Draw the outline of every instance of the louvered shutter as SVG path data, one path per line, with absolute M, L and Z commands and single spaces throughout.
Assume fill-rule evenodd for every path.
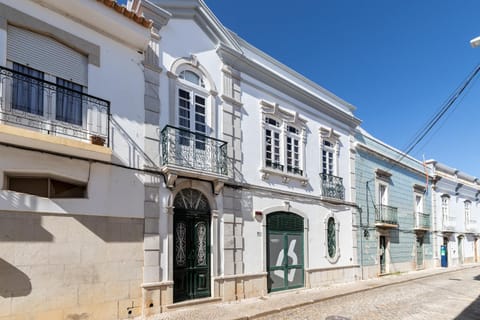
M 16 27 L 12 26 L 8 26 L 7 33 L 7 59 L 17 63 L 27 65 L 30 67 L 61 78 L 74 82 L 83 86 L 87 86 L 87 69 L 88 61 L 86 56 L 61 43 L 49 37 Z

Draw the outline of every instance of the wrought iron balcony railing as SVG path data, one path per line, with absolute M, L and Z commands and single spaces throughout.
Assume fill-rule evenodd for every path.
M 442 219 L 442 224 L 443 230 L 447 231 L 451 231 L 455 230 L 456 224 L 456 218 L 452 216 L 443 216 Z
M 197 133 L 167 125 L 161 132 L 162 150 L 162 159 L 163 165 L 172 165 L 216 174 L 227 175 L 227 143 L 223 141 L 216 139 Z
M 376 212 L 375 223 L 378 225 L 398 225 L 398 212 L 397 214 L 398 209 L 395 207 L 387 206 L 389 205 L 378 204 L 376 207 L 375 214 Z
M 27 128 L 53 135 L 73 137 L 82 140 L 93 140 L 109 143 L 110 119 L 110 102 L 64 86 L 9 69 L 0 66 L 0 123 L 4 123 Z
M 431 222 L 430 219 L 430 215 L 419 212 L 415 212 L 415 229 L 420 230 L 426 230 L 430 229 Z
M 322 196 L 342 200 L 344 200 L 345 196 L 345 189 L 343 185 L 343 178 L 328 174 L 324 173 L 320 173 L 321 180 L 321 184 Z

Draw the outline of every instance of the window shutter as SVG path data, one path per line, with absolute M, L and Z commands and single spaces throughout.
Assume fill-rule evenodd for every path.
M 87 86 L 87 69 L 88 61 L 86 56 L 59 42 L 49 37 L 20 28 L 12 26 L 8 26 L 7 33 L 7 59 L 13 61 L 61 78 L 74 82 L 83 86 Z

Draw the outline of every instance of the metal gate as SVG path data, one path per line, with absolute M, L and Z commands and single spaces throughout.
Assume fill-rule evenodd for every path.
M 268 291 L 271 292 L 302 287 L 304 286 L 304 246 L 303 242 L 304 232 L 304 223 L 303 218 L 295 214 L 286 212 L 278 212 L 267 215 L 267 249 L 268 283 Z

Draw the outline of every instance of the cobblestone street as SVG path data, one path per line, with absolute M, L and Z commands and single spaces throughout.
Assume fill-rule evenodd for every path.
M 148 320 L 188 320 L 192 319 L 241 320 L 259 319 L 266 320 L 288 319 L 297 320 L 341 320 L 386 319 L 391 320 L 446 319 L 480 320 L 480 264 L 445 269 L 439 268 L 389 276 L 346 284 L 335 285 L 316 289 L 295 290 L 272 294 L 259 298 L 247 299 L 229 303 L 216 303 L 193 305 L 189 307 L 185 307 L 148 317 Z
M 291 319 L 330 319 L 334 320 L 346 318 L 353 320 L 370 319 L 410 319 L 480 319 L 480 268 L 476 267 L 472 269 L 462 270 L 455 272 L 436 275 L 432 277 L 407 282 L 332 299 L 271 315 L 260 319 L 266 320 Z

